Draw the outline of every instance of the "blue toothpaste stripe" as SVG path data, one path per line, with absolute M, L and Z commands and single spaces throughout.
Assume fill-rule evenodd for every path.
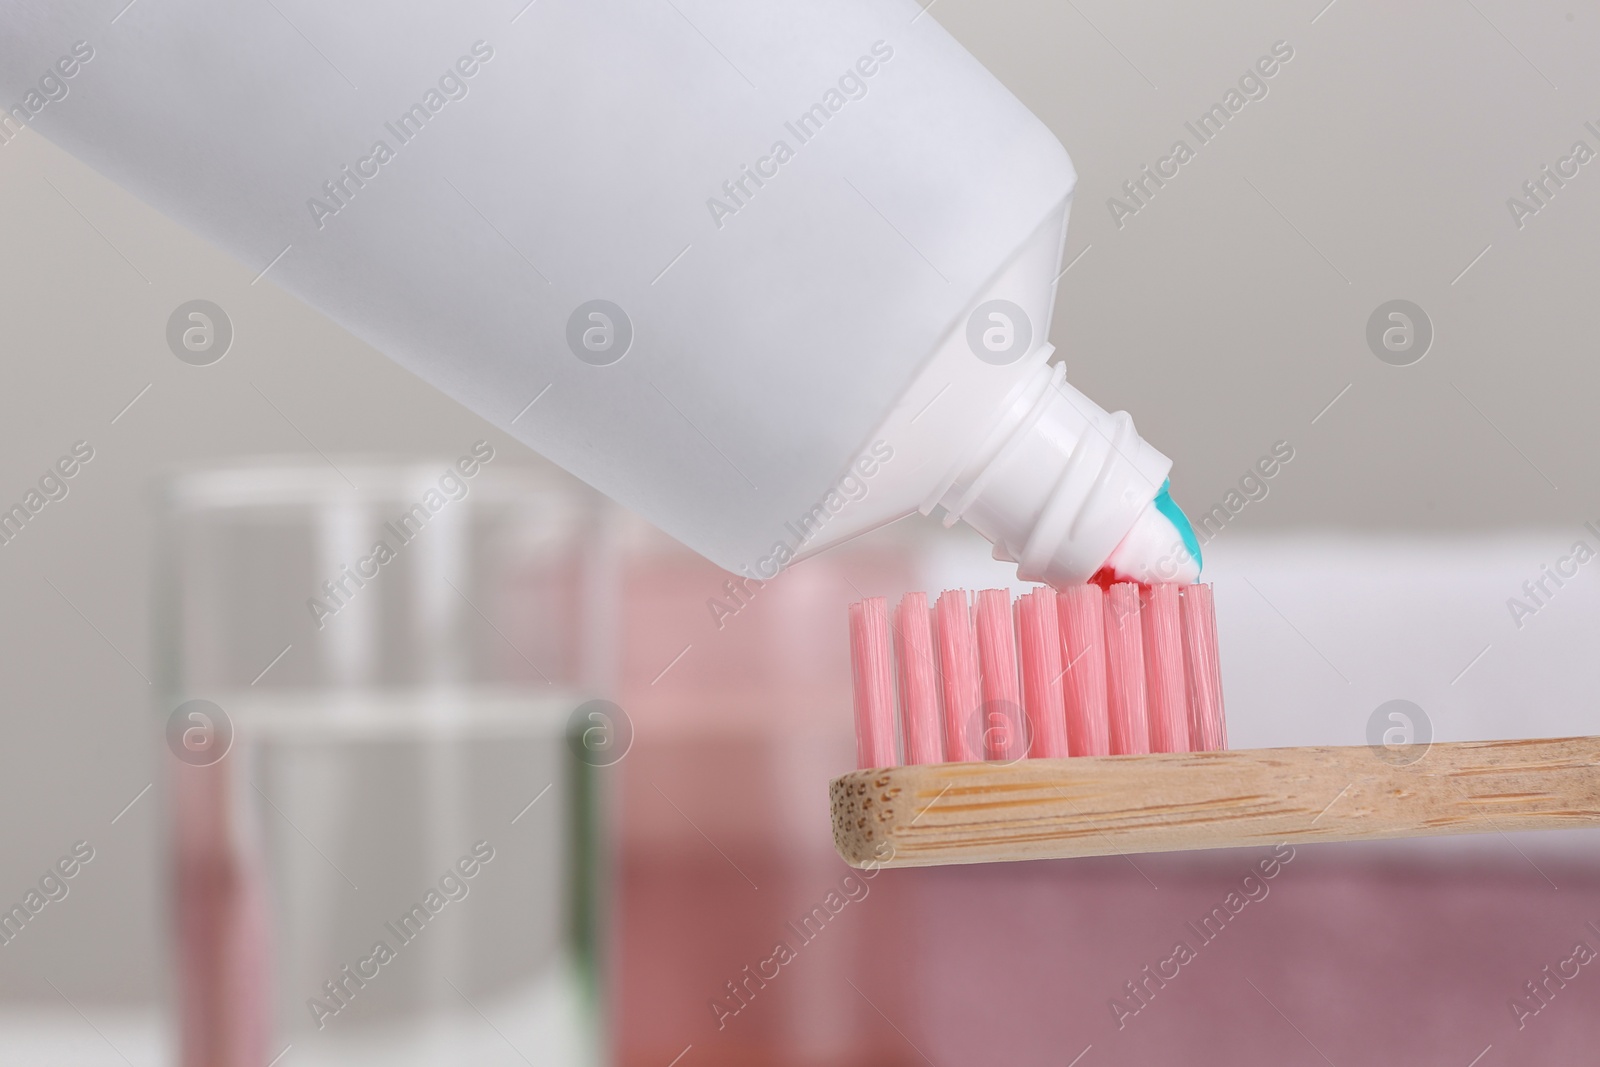
M 1192 526 L 1184 513 L 1170 497 L 1170 479 L 1163 483 L 1154 500 L 1155 506 L 1177 529 L 1188 552 L 1192 555 L 1198 568 L 1203 569 L 1203 562 L 1200 546 Z

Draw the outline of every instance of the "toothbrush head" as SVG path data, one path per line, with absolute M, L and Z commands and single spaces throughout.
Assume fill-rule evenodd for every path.
M 979 762 L 1015 763 L 1029 759 L 1218 750 L 1226 747 L 1211 587 L 1119 582 L 1104 590 L 1095 585 L 1033 590 L 1014 601 L 1007 590 L 945 591 L 932 611 L 923 593 L 907 594 L 891 622 L 885 600 L 876 597 L 851 606 L 851 640 L 857 711 L 858 765 L 863 769 L 912 764 Z

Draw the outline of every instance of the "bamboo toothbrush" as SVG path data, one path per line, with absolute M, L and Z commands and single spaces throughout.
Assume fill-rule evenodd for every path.
M 860 769 L 831 783 L 835 844 L 841 856 L 854 866 L 917 866 L 1208 848 L 1600 825 L 1600 737 L 1434 744 L 1417 761 L 1365 746 L 1226 751 L 1215 619 L 1209 585 L 1142 587 L 1128 583 L 1030 592 L 1013 604 L 1004 590 L 942 594 L 931 612 L 921 592 L 903 598 L 892 621 L 882 597 L 851 605 L 850 619 Z

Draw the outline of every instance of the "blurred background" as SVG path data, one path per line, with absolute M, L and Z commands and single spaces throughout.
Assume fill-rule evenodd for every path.
M 25 907 L 0 946 L 0 1062 L 35 1064 L 557 1063 L 702 1064 L 1127 1063 L 1587 1063 L 1600 1025 L 1600 980 L 1566 962 L 1600 945 L 1600 837 L 1593 832 L 1299 849 L 1234 925 L 1130 1019 L 1109 1006 L 1269 853 L 1259 850 L 883 873 L 764 987 L 740 983 L 848 873 L 830 847 L 826 780 L 853 767 L 844 607 L 860 596 L 1009 582 L 981 542 L 915 519 L 795 567 L 741 605 L 718 571 L 594 496 L 330 323 L 27 131 L 0 147 L 0 503 L 9 509 L 55 470 L 66 489 L 0 545 L 5 743 L 0 749 L 0 907 Z M 1600 551 L 1591 304 L 1600 202 L 1586 163 L 1557 186 L 1542 170 L 1600 143 L 1600 13 L 1577 5 L 1492 2 L 1223 4 L 937 0 L 931 12 L 1058 134 L 1080 175 L 1053 335 L 1074 383 L 1175 458 L 1174 494 L 1192 516 L 1228 512 L 1205 554 L 1217 597 L 1231 746 L 1365 743 L 1380 704 L 1411 700 L 1435 740 L 1593 734 L 1600 600 L 1590 565 L 1532 600 L 1525 589 L 1582 541 Z M 1251 101 L 1152 196 L 1125 191 L 1280 41 L 1294 53 Z M 203 367 L 176 358 L 165 333 L 174 309 L 199 298 L 221 307 L 233 329 L 225 356 Z M 1432 334 L 1420 354 L 1373 343 L 1368 324 L 1395 299 Z M 1242 507 L 1228 493 L 1282 441 L 1294 457 Z M 424 528 L 387 531 L 432 490 L 448 501 Z M 597 729 L 606 755 L 572 742 Z

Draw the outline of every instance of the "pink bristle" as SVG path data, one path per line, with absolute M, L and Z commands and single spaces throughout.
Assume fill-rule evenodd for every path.
M 1220 663 L 1212 588 L 1208 585 L 1190 585 L 1181 591 L 1181 608 L 1190 703 L 1191 748 L 1195 751 L 1219 751 L 1227 748 L 1220 671 Z
M 1064 709 L 1069 752 L 1072 756 L 1112 754 L 1112 744 L 1107 699 L 1104 592 L 1098 585 L 1087 584 L 1068 588 L 1057 596 L 1057 603 L 1062 648 Z
M 896 766 L 897 762 L 894 739 L 894 697 L 887 604 L 883 597 L 873 597 L 850 605 L 849 614 L 854 691 L 854 701 L 859 767 L 863 769 Z
M 1146 682 L 1143 633 L 1141 622 L 1138 587 L 1132 583 L 1116 583 L 1106 591 L 1104 621 L 1107 656 L 1107 698 L 1111 754 L 1141 754 L 1151 752 L 1146 703 Z
M 1227 747 L 1212 587 L 1114 583 L 1074 586 L 1058 594 L 1045 588 L 1021 596 L 1014 605 L 1005 589 L 976 592 L 974 607 L 965 591 L 947 589 L 930 612 L 926 594 L 908 593 L 896 608 L 892 628 L 886 600 L 872 597 L 850 606 L 850 624 L 859 764 L 862 768 L 895 767 L 902 752 L 906 763 L 998 761 L 1092 755 L 1223 750 Z M 896 690 L 901 714 L 896 725 Z
M 975 762 L 983 758 L 979 740 L 982 730 L 972 725 L 982 703 L 978 650 L 967 593 L 961 590 L 947 590 L 937 598 L 936 609 L 943 691 L 945 752 L 946 759 L 952 762 Z
M 925 593 L 906 593 L 898 606 L 896 624 L 901 710 L 904 730 L 905 762 L 911 765 L 943 762 L 940 709 L 930 613 Z
M 1150 586 L 1141 599 L 1151 752 L 1190 752 L 1188 690 L 1185 674 L 1184 651 L 1178 587 L 1170 583 Z
M 1018 599 L 1017 608 L 1021 658 L 1023 701 L 1030 728 L 1031 745 L 1028 754 L 1035 758 L 1063 758 L 1069 755 L 1069 749 L 1062 690 L 1062 649 L 1054 590 L 1035 590 Z
M 981 685 L 983 704 L 982 738 L 987 758 L 999 761 L 1014 761 L 1025 756 L 1027 747 L 1023 723 L 1014 630 L 1009 593 L 1002 589 L 989 589 L 978 592 L 976 616 Z

